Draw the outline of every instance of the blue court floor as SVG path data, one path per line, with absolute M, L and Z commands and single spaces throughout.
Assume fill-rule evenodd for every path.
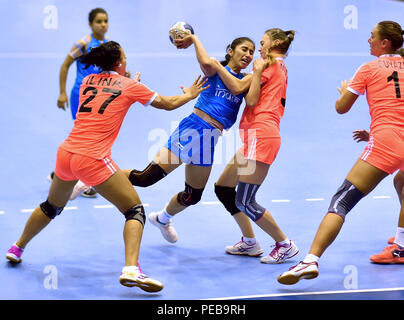
M 6 12 L 0 24 L 11 38 L 0 43 L 0 66 L 3 73 L 0 90 L 2 116 L 0 120 L 0 180 L 0 253 L 4 254 L 0 267 L 0 300 L 7 300 L 273 300 L 402 300 L 404 296 L 403 265 L 373 265 L 368 258 L 387 246 L 387 239 L 395 234 L 398 219 L 399 203 L 393 185 L 393 176 L 388 177 L 351 211 L 339 236 L 319 261 L 320 276 L 312 281 L 304 280 L 293 286 L 283 286 L 276 281 L 277 276 L 304 258 L 331 198 L 365 147 L 352 140 L 352 131 L 369 128 L 369 116 L 365 97 L 360 97 L 351 111 L 340 116 L 333 109 L 341 80 L 350 79 L 361 64 L 371 60 L 367 40 L 374 25 L 381 20 L 394 20 L 403 24 L 404 2 L 381 0 L 324 1 L 320 0 L 253 1 L 227 0 L 192 2 L 182 0 L 132 1 L 20 1 L 2 0 L 0 4 L 0 12 Z M 269 210 L 287 236 L 295 241 L 301 252 L 283 265 L 260 264 L 259 258 L 231 256 L 224 253 L 224 246 L 239 242 L 241 235 L 233 219 L 218 202 L 213 190 L 214 184 L 239 144 L 237 125 L 224 134 L 217 148 L 213 170 L 200 203 L 177 215 L 173 221 L 179 235 L 177 244 L 168 244 L 150 223 L 146 223 L 140 253 L 140 264 L 146 274 L 164 283 L 164 290 L 155 294 L 148 294 L 137 288 L 122 287 L 118 280 L 124 262 L 123 231 L 124 217 L 102 197 L 91 199 L 80 197 L 70 202 L 62 213 L 26 247 L 21 265 L 11 265 L 4 257 L 11 244 L 16 241 L 33 209 L 46 199 L 50 184 L 46 177 L 54 167 L 57 148 L 74 125 L 69 112 L 55 107 L 59 92 L 58 80 L 60 67 L 74 42 L 90 32 L 87 22 L 87 13 L 96 6 L 104 7 L 109 14 L 109 37 L 121 43 L 127 54 L 129 71 L 141 71 L 141 81 L 162 95 L 181 94 L 180 85 L 190 85 L 201 72 L 192 48 L 178 52 L 168 40 L 168 29 L 174 22 L 185 20 L 191 24 L 211 55 L 222 60 L 227 45 L 236 37 L 246 35 L 255 40 L 257 50 L 264 30 L 274 27 L 297 30 L 296 37 L 286 61 L 289 77 L 285 114 L 281 124 L 282 148 L 257 196 L 257 201 Z M 128 113 L 112 151 L 112 157 L 121 168 L 143 169 L 164 143 L 178 122 L 192 111 L 193 101 L 178 110 L 167 112 L 135 104 Z M 154 186 L 137 189 L 148 213 L 162 209 L 172 196 L 184 189 L 184 168 L 180 167 Z M 255 225 L 253 228 L 267 255 L 274 241 Z M 74 82 L 75 69 L 75 64 L 69 69 L 68 94 Z

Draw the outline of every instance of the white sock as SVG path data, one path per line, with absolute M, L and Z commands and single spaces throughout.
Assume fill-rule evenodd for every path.
M 256 239 L 254 238 L 250 238 L 243 236 L 242 239 L 247 245 L 255 245 L 256 243 Z
M 303 262 L 306 263 L 318 262 L 319 259 L 320 258 L 315 255 L 313 254 L 308 254 L 304 259 Z
M 291 244 L 289 239 L 287 237 L 286 239 L 278 243 L 281 245 L 285 247 L 289 247 Z
M 399 246 L 404 247 L 404 228 L 400 227 L 397 228 L 397 229 L 395 238 L 394 243 L 398 244 Z
M 173 216 L 171 216 L 171 215 L 167 213 L 166 209 L 163 209 L 162 212 L 159 213 L 157 217 L 159 222 L 163 224 L 167 224 L 169 221 L 170 223 L 170 221 Z

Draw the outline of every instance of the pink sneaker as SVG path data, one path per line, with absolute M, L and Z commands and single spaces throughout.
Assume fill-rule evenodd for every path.
M 15 263 L 20 263 L 22 260 L 21 256 L 23 252 L 23 249 L 19 248 L 16 244 L 13 244 L 11 248 L 9 249 L 7 255 L 6 253 L 6 258 L 11 261 Z

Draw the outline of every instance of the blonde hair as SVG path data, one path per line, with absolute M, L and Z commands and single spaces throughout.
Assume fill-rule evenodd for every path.
M 268 48 L 268 50 L 266 54 L 268 59 L 269 64 L 273 64 L 276 61 L 274 56 L 273 56 L 271 52 L 275 49 L 282 54 L 286 54 L 293 40 L 294 40 L 295 32 L 296 31 L 292 30 L 285 31 L 281 29 L 277 28 L 271 28 L 273 29 L 269 29 L 264 33 L 269 36 L 272 41 L 279 40 L 279 43 L 275 45 L 275 44 Z

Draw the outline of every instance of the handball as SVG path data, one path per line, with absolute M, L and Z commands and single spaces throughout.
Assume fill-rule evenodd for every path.
M 194 34 L 194 31 L 191 25 L 186 22 L 177 22 L 170 28 L 169 33 L 169 38 L 172 44 L 173 42 L 174 44 L 174 40 L 178 39 L 182 39 L 188 35 L 193 34 Z

